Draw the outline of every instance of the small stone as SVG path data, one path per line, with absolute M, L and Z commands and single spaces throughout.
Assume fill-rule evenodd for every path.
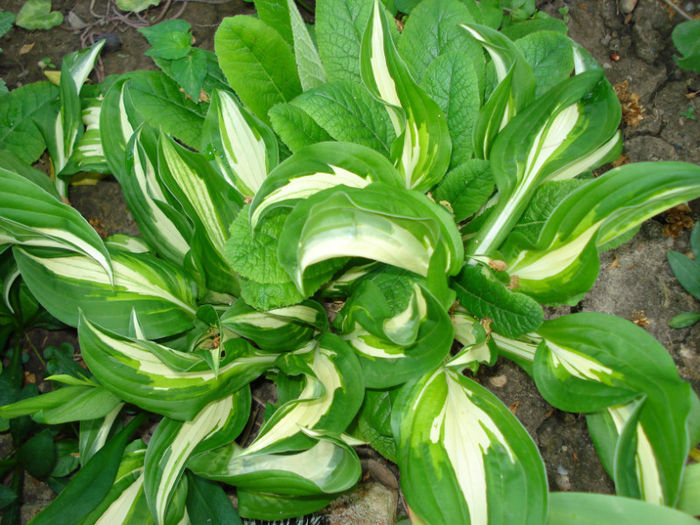
M 489 383 L 493 386 L 497 388 L 501 388 L 506 385 L 507 381 L 507 379 L 506 375 L 497 375 L 499 376 L 494 376 L 490 378 L 489 379 Z

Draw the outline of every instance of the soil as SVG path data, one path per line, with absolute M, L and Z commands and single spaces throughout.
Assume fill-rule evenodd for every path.
M 673 60 L 672 28 L 683 19 L 661 0 L 570 0 L 555 0 L 539 3 L 539 8 L 568 22 L 569 36 L 589 50 L 604 67 L 609 81 L 617 87 L 625 107 L 623 130 L 625 139 L 624 156 L 630 162 L 653 160 L 682 160 L 700 164 L 700 98 L 693 97 L 700 89 L 700 76 L 679 69 Z M 629 243 L 602 255 L 600 279 L 587 297 L 575 307 L 547 311 L 550 317 L 576 311 L 599 311 L 618 315 L 639 323 L 669 350 L 682 376 L 700 393 L 700 323 L 691 328 L 669 329 L 668 319 L 683 311 L 699 309 L 700 305 L 682 289 L 668 266 L 665 255 L 670 248 L 685 254 L 689 251 L 688 227 L 700 217 L 700 200 L 686 209 L 656 217 L 643 225 L 639 234 Z M 120 47 L 105 53 L 98 67 L 98 76 L 155 68 L 150 58 L 144 55 L 148 46 L 144 38 L 126 23 L 105 14 L 106 0 L 97 1 L 93 10 L 88 1 L 53 0 L 53 9 L 64 13 L 64 25 L 48 31 L 27 31 L 14 27 L 0 42 L 0 75 L 11 89 L 45 78 L 38 62 L 46 57 L 59 66 L 62 56 L 106 33 L 118 36 Z M 564 413 L 553 409 L 541 398 L 529 377 L 511 362 L 499 361 L 493 368 L 481 370 L 478 379 L 509 405 L 536 441 L 545 460 L 551 489 L 611 493 L 615 488 L 599 462 L 581 415 Z M 135 224 L 126 209 L 117 182 L 106 178 L 94 186 L 71 186 L 70 200 L 103 234 L 138 233 Z M 187 2 L 173 1 L 145 12 L 146 21 L 177 16 L 190 22 L 198 46 L 212 50 L 214 31 L 223 17 L 253 12 L 252 4 L 239 1 L 208 0 Z M 367 474 L 357 497 L 361 500 L 386 492 L 379 505 L 390 524 L 403 510 L 397 492 L 395 468 L 365 450 L 362 458 Z M 329 516 L 330 523 L 375 525 L 385 518 L 353 510 L 358 500 L 346 497 Z M 30 518 L 47 501 L 45 485 L 35 482 L 26 484 L 24 521 Z M 64 337 L 75 344 L 74 333 L 32 333 L 32 341 L 38 348 Z M 3 9 L 17 13 L 23 0 L 3 0 Z M 680 7 L 692 14 L 700 13 L 700 3 L 684 2 Z M 140 22 L 132 15 L 129 24 Z

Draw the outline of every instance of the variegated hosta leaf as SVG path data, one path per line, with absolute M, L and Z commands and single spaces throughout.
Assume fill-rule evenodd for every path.
M 369 332 L 360 323 L 355 323 L 352 331 L 343 337 L 351 345 L 359 359 L 363 372 L 365 383 L 368 388 L 386 388 L 401 384 L 423 374 L 439 365 L 448 354 L 452 344 L 454 334 L 449 314 L 432 295 L 419 288 L 418 293 L 424 312 L 417 327 L 415 341 L 403 346 Z
M 85 131 L 76 143 L 71 156 L 70 162 L 77 166 L 78 171 L 89 172 L 109 173 L 109 168 L 106 162 L 102 145 L 99 125 L 102 102 L 103 98 L 101 96 L 97 98 L 84 100 L 81 113 L 82 121 L 85 126 Z
M 66 195 L 67 183 L 58 177 L 67 165 L 72 154 L 76 142 L 82 132 L 82 125 L 81 104 L 79 94 L 83 85 L 95 62 L 101 49 L 104 45 L 104 41 L 98 41 L 92 47 L 72 53 L 64 58 L 61 69 L 61 77 L 59 86 L 60 100 L 60 111 L 53 122 L 37 122 L 44 135 L 51 158 L 56 179 L 57 187 L 62 195 Z
M 614 425 L 615 456 L 611 467 L 618 493 L 660 504 L 674 505 L 678 497 L 685 461 L 691 445 L 688 426 L 694 394 L 689 384 L 681 380 L 671 357 L 654 338 L 631 322 L 606 314 L 580 313 L 545 322 L 537 332 L 544 339 L 535 356 L 534 375 L 538 388 L 549 402 L 560 409 L 579 412 L 606 409 Z
M 392 158 L 403 178 L 406 188 L 426 191 L 440 181 L 448 167 L 452 147 L 446 118 L 437 103 L 422 90 L 411 76 L 408 68 L 399 55 L 392 39 L 388 18 L 380 1 L 375 0 L 370 18 L 362 40 L 360 62 L 362 80 L 372 94 L 385 104 L 397 137 L 392 147 Z
M 700 196 L 700 166 L 677 162 L 657 162 L 630 164 L 614 169 L 569 194 L 555 209 L 543 226 L 536 245 L 523 250 L 509 263 L 508 273 L 518 276 L 521 291 L 543 302 L 568 302 L 588 291 L 593 284 L 598 272 L 598 249 L 618 239 L 645 220 L 673 206 Z
M 99 127 L 102 139 L 103 152 L 110 171 L 120 183 L 124 184 L 129 172 L 126 166 L 127 146 L 135 130 L 142 124 L 143 120 L 129 102 L 126 92 L 126 85 L 129 79 L 123 79 L 115 82 L 105 93 L 100 114 Z
M 475 372 L 481 363 L 492 364 L 494 363 L 498 354 L 494 344 L 490 340 L 490 336 L 481 324 L 475 319 L 461 309 L 452 313 L 450 317 L 454 328 L 454 339 L 464 346 L 455 356 L 451 358 L 445 366 L 451 368 L 459 369 L 468 368 Z
M 261 121 L 247 110 L 230 94 L 218 89 L 213 95 L 202 137 L 203 149 L 212 159 L 227 181 L 244 195 L 251 196 L 257 192 L 270 170 L 278 164 L 278 147 L 277 140 L 272 131 Z
M 401 401 L 393 406 L 392 427 L 398 439 L 402 490 L 411 509 L 427 524 L 479 524 L 483 525 L 544 524 L 547 512 L 547 484 L 544 464 L 534 443 L 514 415 L 492 394 L 475 382 L 449 369 L 439 369 L 408 385 L 396 398 Z
M 221 321 L 223 326 L 230 329 L 237 334 L 253 341 L 260 349 L 277 352 L 296 349 L 309 342 L 317 329 L 323 331 L 327 326 L 328 321 L 325 310 L 321 304 L 309 300 L 297 305 L 279 308 L 265 312 L 257 311 L 240 299 L 222 314 Z
M 194 225 L 194 234 L 190 241 L 194 259 L 206 277 L 207 286 L 211 289 L 219 292 L 239 294 L 238 278 L 223 257 L 225 241 L 228 237 L 228 229 L 243 204 L 243 197 L 211 165 L 204 155 L 190 151 L 179 145 L 172 139 L 162 134 L 159 141 L 158 167 L 161 179 L 174 198 L 172 205 L 181 207 Z
M 116 419 L 125 403 L 120 403 L 110 412 L 102 418 L 80 421 L 79 428 L 79 453 L 81 466 L 84 466 L 95 453 L 105 445 L 109 434 Z
M 352 448 L 339 440 L 323 437 L 306 451 L 289 454 L 257 453 L 248 453 L 235 442 L 207 453 L 195 456 L 187 464 L 188 468 L 200 476 L 250 490 L 267 493 L 294 496 L 306 496 L 337 493 L 351 488 L 361 476 L 361 468 L 359 459 Z
M 108 282 L 113 278 L 109 254 L 98 234 L 75 209 L 63 203 L 26 178 L 16 173 L 0 168 L 0 245 L 15 244 L 53 248 L 59 248 L 82 254 L 92 259 Z
M 256 194 L 251 204 L 250 213 L 250 221 L 253 229 L 265 214 L 279 206 L 292 207 L 301 199 L 307 198 L 323 190 L 340 185 L 357 188 L 363 188 L 373 182 L 381 182 L 390 186 L 402 186 L 402 178 L 393 165 L 383 156 L 370 148 L 357 144 L 341 142 L 323 142 L 304 147 L 287 159 L 271 172 Z
M 146 336 L 153 339 L 173 335 L 187 330 L 190 326 L 195 313 L 196 284 L 180 268 L 147 254 L 132 254 L 121 251 L 110 252 L 114 276 L 113 283 L 99 264 L 86 256 L 61 254 L 57 256 L 34 249 L 17 248 L 13 252 L 23 278 L 36 298 L 54 317 L 72 326 L 77 326 L 80 308 L 91 321 L 122 334 L 128 334 L 132 309 L 136 311 Z
M 105 387 L 111 390 L 123 399 L 145 409 L 178 420 L 191 420 L 208 404 L 242 388 L 270 367 L 277 356 L 273 354 L 262 354 L 257 352 L 243 339 L 232 339 L 226 342 L 222 349 L 226 354 L 221 361 L 218 375 L 214 373 L 203 359 L 186 371 L 172 366 L 175 359 L 188 360 L 196 357 L 189 353 L 176 351 L 149 341 L 126 338 L 106 331 L 81 317 L 78 329 L 83 356 L 90 369 Z
M 301 431 L 302 427 L 311 430 L 315 428 L 339 434 L 343 432 L 359 410 L 364 394 L 364 387 L 361 370 L 357 359 L 349 346 L 337 336 L 326 332 L 318 340 L 295 352 L 287 355 L 305 362 L 305 384 L 298 398 L 281 405 L 264 424 L 255 440 L 245 450 L 246 456 L 263 452 L 272 453 L 305 449 L 315 442 Z
M 181 210 L 167 202 L 166 191 L 161 182 L 157 168 L 158 157 L 155 131 L 142 125 L 132 134 L 125 147 L 128 152 L 124 166 L 127 174 L 119 180 L 126 201 L 143 237 L 158 254 L 178 264 L 182 265 L 186 255 L 190 249 L 188 241 L 192 234 L 192 228 L 188 220 Z
M 345 298 L 351 295 L 356 285 L 361 282 L 362 278 L 381 265 L 376 262 L 367 263 L 360 261 L 356 261 L 356 263 L 351 265 L 338 275 L 325 286 L 319 292 L 322 297 L 339 298 Z
M 246 386 L 234 394 L 212 402 L 205 406 L 192 420 L 183 422 L 165 418 L 159 424 L 149 442 L 145 457 L 144 490 L 149 507 L 158 524 L 163 524 L 171 498 L 184 471 L 187 460 L 198 449 L 203 452 L 234 440 L 244 427 L 250 412 L 251 397 L 249 388 Z M 208 440 L 209 446 L 202 447 Z
M 550 170 L 573 163 L 604 145 L 614 133 L 614 126 L 608 126 L 610 135 L 603 138 L 597 126 L 601 123 L 592 121 L 585 110 L 585 104 L 579 101 L 585 96 L 594 91 L 602 76 L 600 71 L 592 71 L 567 79 L 556 86 L 517 115 L 497 137 L 490 154 L 491 166 L 499 193 L 498 202 L 475 238 L 472 239 L 468 251 L 476 255 L 486 255 L 498 248 L 526 208 L 535 190 L 552 174 Z
M 286 220 L 280 239 L 278 255 L 281 264 L 300 290 L 304 290 L 304 271 L 310 266 L 324 260 L 346 256 L 364 257 L 409 270 L 430 279 L 434 276 L 441 279 L 458 272 L 463 260 L 463 248 L 461 238 L 449 213 L 418 192 L 388 187 L 379 182 L 360 189 L 342 187 L 321 192 L 298 204 Z M 387 199 L 387 195 L 393 195 L 392 199 Z

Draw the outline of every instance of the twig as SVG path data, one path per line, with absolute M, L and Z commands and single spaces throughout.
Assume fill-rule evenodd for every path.
M 693 20 L 693 17 L 690 15 L 684 10 L 669 0 L 663 0 L 663 2 L 673 9 L 682 16 L 688 20 Z

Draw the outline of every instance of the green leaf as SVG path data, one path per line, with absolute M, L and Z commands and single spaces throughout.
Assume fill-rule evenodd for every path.
M 124 405 L 120 403 L 109 413 L 102 418 L 81 421 L 79 428 L 79 453 L 80 463 L 84 466 L 97 451 L 104 446 L 116 419 Z
M 286 5 L 288 12 L 293 40 L 293 46 L 297 70 L 301 85 L 304 91 L 323 85 L 326 81 L 326 74 L 316 47 L 302 18 L 293 0 L 286 0 Z
M 82 122 L 85 126 L 85 130 L 75 143 L 67 167 L 63 170 L 66 175 L 74 169 L 78 171 L 88 172 L 92 171 L 100 173 L 108 173 L 109 169 L 104 154 L 100 133 L 99 122 L 102 104 L 102 98 L 93 98 L 89 99 L 83 98 L 81 114 L 82 118 Z
M 22 176 L 38 186 L 60 201 L 60 197 L 57 192 L 55 186 L 49 177 L 43 172 L 30 166 L 9 150 L 0 150 L 0 168 Z
M 221 347 L 225 354 L 221 360 L 218 375 L 214 373 L 204 359 L 188 352 L 181 352 L 149 341 L 127 338 L 107 332 L 91 323 L 82 316 L 78 331 L 84 358 L 93 373 L 104 385 L 123 399 L 145 409 L 179 421 L 191 420 L 208 404 L 242 388 L 268 368 L 275 361 L 276 355 L 259 353 L 243 339 L 231 339 Z M 184 369 L 175 365 L 184 361 L 190 364 Z
M 278 252 L 280 263 L 300 291 L 312 291 L 305 275 L 306 269 L 321 261 L 346 256 L 364 257 L 409 270 L 425 277 L 434 276 L 438 283 L 448 275 L 457 273 L 462 263 L 462 241 L 448 212 L 418 192 L 396 188 L 389 189 L 381 183 L 374 183 L 361 189 L 344 187 L 323 191 L 299 203 L 288 217 L 280 237 Z M 387 191 L 396 196 L 390 201 L 386 200 Z
M 192 35 L 190 33 L 190 25 L 187 21 L 180 19 L 167 20 L 151 26 L 140 28 L 138 30 L 148 41 L 152 46 L 145 54 L 152 57 L 171 60 L 184 58 L 190 52 L 191 48 Z
M 31 438 L 21 446 L 17 452 L 17 457 L 29 474 L 40 479 L 44 478 L 50 474 L 54 467 L 56 460 L 56 451 L 51 432 L 49 429 L 45 429 Z
M 456 222 L 462 222 L 477 212 L 487 201 L 493 192 L 495 186 L 488 161 L 477 159 L 471 159 L 451 170 L 434 190 L 433 195 L 436 201 L 440 203 L 447 200 L 453 213 Z
M 276 31 L 262 21 L 248 16 L 238 16 L 224 19 L 215 34 L 215 49 L 222 69 L 229 83 L 233 87 L 243 104 L 264 122 L 269 123 L 267 112 L 275 104 L 289 101 L 302 91 L 296 72 L 294 58 L 290 48 Z
M 268 112 L 272 127 L 291 151 L 295 152 L 305 146 L 320 142 L 333 140 L 330 134 L 325 130 L 303 110 L 294 105 L 286 103 L 274 105 Z
M 420 82 L 424 77 L 429 66 L 441 55 L 452 52 L 463 56 L 469 60 L 475 59 L 474 68 L 482 56 L 481 46 L 458 27 L 458 24 L 474 21 L 466 5 L 458 0 L 428 0 L 420 2 L 412 12 L 405 25 L 398 43 L 398 50 L 404 60 L 411 71 L 413 78 Z
M 683 57 L 673 57 L 680 68 L 697 71 L 696 72 L 700 71 L 700 22 L 697 20 L 689 20 L 675 26 L 671 36 L 674 44 Z
M 234 394 L 210 403 L 206 406 L 190 421 L 183 422 L 164 418 L 157 427 L 148 445 L 144 462 L 144 491 L 149 507 L 158 524 L 164 523 L 168 506 L 180 479 L 184 473 L 185 465 L 190 456 L 204 441 L 215 439 L 222 444 L 227 443 L 236 438 L 244 426 L 250 411 L 250 390 L 245 387 Z
M 555 208 L 543 227 L 535 248 L 521 251 L 514 260 L 508 260 L 510 274 L 519 276 L 520 290 L 544 302 L 564 302 L 576 297 L 590 289 L 598 273 L 597 248 L 622 236 L 643 221 L 676 204 L 700 196 L 700 168 L 689 163 L 633 163 L 614 169 L 572 192 Z
M 78 441 L 73 439 L 64 439 L 56 443 L 56 463 L 50 475 L 57 478 L 68 476 L 78 468 L 80 464 L 79 458 L 77 457 L 78 447 Z
M 121 402 L 118 398 L 102 387 L 88 386 L 67 386 L 53 391 L 23 400 L 0 408 L 0 416 L 9 419 L 31 414 L 36 422 L 47 424 L 59 424 L 67 422 L 93 419 L 103 417 L 113 410 Z
M 514 415 L 492 394 L 475 382 L 453 371 L 438 369 L 405 386 L 398 396 L 392 412 L 392 427 L 398 439 L 402 491 L 413 512 L 426 522 L 438 524 L 465 523 L 482 524 L 544 523 L 547 512 L 547 484 L 544 464 L 534 443 Z
M 180 85 L 193 101 L 199 101 L 203 85 L 208 73 L 207 62 L 208 64 L 208 58 L 204 50 L 197 48 L 192 48 L 184 57 L 171 60 L 164 58 L 154 57 L 154 61 L 159 68 Z
M 363 37 L 360 57 L 362 80 L 372 94 L 384 103 L 397 137 L 392 147 L 391 157 L 402 174 L 407 188 L 426 191 L 442 178 L 449 164 L 451 149 L 451 142 L 445 116 L 433 99 L 424 92 L 412 77 L 406 65 L 399 55 L 392 38 L 390 22 L 379 1 L 375 0 L 371 18 Z
M 331 187 L 343 185 L 349 187 L 362 188 L 373 182 L 381 182 L 390 186 L 400 187 L 403 182 L 399 173 L 386 157 L 364 146 L 341 142 L 329 142 L 309 146 L 291 156 L 270 173 L 256 194 L 251 204 L 250 215 L 252 227 L 256 228 L 262 218 L 276 208 L 291 208 L 299 201 Z
M 312 513 L 325 507 L 338 495 L 302 496 L 284 496 L 266 493 L 262 493 L 241 489 L 237 491 L 238 497 L 238 508 L 240 515 L 251 519 L 270 520 L 274 521 L 292 517 L 297 517 Z
M 65 489 L 38 515 L 31 521 L 31 525 L 70 525 L 86 516 L 108 493 L 117 474 L 122 454 L 130 437 L 145 420 L 145 415 L 138 415 L 92 458 L 76 475 Z
M 397 463 L 397 445 L 392 432 L 390 423 L 392 406 L 392 395 L 396 393 L 398 389 L 387 391 L 366 389 L 365 400 L 352 427 L 353 435 L 368 443 L 376 451 L 393 463 Z
M 0 37 L 4 36 L 12 27 L 14 23 L 15 19 L 15 14 L 11 12 L 0 10 Z
M 79 309 L 93 321 L 108 329 L 124 334 L 130 333 L 131 311 L 136 311 L 146 337 L 156 338 L 169 336 L 186 330 L 191 323 L 195 312 L 196 285 L 182 269 L 148 254 L 132 254 L 121 251 L 110 252 L 115 280 L 110 280 L 99 265 L 85 256 L 62 254 L 56 257 L 34 250 L 14 248 L 13 252 L 23 278 L 38 301 L 56 318 L 74 327 L 78 325 Z
M 160 4 L 161 0 L 117 0 L 117 6 L 123 11 L 140 12 L 152 6 L 156 6 Z
M 671 250 L 667 254 L 668 261 L 675 276 L 683 288 L 695 298 L 700 300 L 700 262 L 693 260 L 678 252 Z
M 0 510 L 5 508 L 12 503 L 17 500 L 18 496 L 13 490 L 8 487 L 4 485 L 0 485 Z
M 683 469 L 690 445 L 687 427 L 694 393 L 688 384 L 680 379 L 673 361 L 664 348 L 650 334 L 628 321 L 604 314 L 578 313 L 545 322 L 537 331 L 546 341 L 538 350 L 535 357 L 534 376 L 538 387 L 548 401 L 558 408 L 577 411 L 595 411 L 607 406 L 618 435 L 613 469 L 617 492 L 630 497 L 639 497 L 654 503 L 673 505 L 677 500 Z
M 429 65 L 423 78 L 422 85 L 427 94 L 435 100 L 446 116 L 448 128 L 452 143 L 452 155 L 449 167 L 454 168 L 470 159 L 473 152 L 472 136 L 478 113 L 481 106 L 481 93 L 479 71 L 483 66 L 483 60 L 480 49 L 478 58 L 456 52 L 450 52 L 439 57 Z
M 16 17 L 16 25 L 24 29 L 31 30 L 42 29 L 46 30 L 63 23 L 63 16 L 61 12 L 57 11 L 51 11 L 51 0 L 26 0 Z
M 555 18 L 547 17 L 545 18 L 535 18 L 528 20 L 518 21 L 503 27 L 500 31 L 514 42 L 530 34 L 543 31 L 552 31 L 566 35 L 567 31 L 567 25 L 561 20 Z
M 700 503 L 695 496 L 700 490 L 700 464 L 694 463 L 686 466 L 684 476 L 677 508 L 685 512 L 694 516 L 700 515 Z
M 516 45 L 522 52 L 525 59 L 531 67 L 535 78 L 535 97 L 539 97 L 560 82 L 568 78 L 574 67 L 574 62 L 571 42 L 565 33 L 561 33 L 549 31 L 541 31 L 534 33 L 530 33 L 517 41 Z
M 58 88 L 49 82 L 36 82 L 13 90 L 3 98 L 0 107 L 0 148 L 10 151 L 26 164 L 32 164 L 38 159 L 46 148 L 46 144 L 42 134 L 35 121 L 36 118 L 48 118 L 41 115 L 55 116 L 58 111 Z
M 493 320 L 492 330 L 510 338 L 514 338 L 537 329 L 543 321 L 543 312 L 541 306 L 535 301 L 526 295 L 509 290 L 504 284 L 497 280 L 494 276 L 486 267 L 465 265 L 460 274 L 453 280 L 452 285 L 456 292 L 459 302 L 471 313 L 481 319 L 487 318 Z
M 673 328 L 682 328 L 690 326 L 694 324 L 700 320 L 700 312 L 684 312 L 673 317 L 669 322 L 669 326 Z
M 4 244 L 15 244 L 59 248 L 84 255 L 100 268 L 106 280 L 111 281 L 113 276 L 109 254 L 98 234 L 76 210 L 60 201 L 22 176 L 0 168 L 0 208 L 2 212 L 0 219 L 0 241 Z
M 318 42 L 319 52 L 326 70 L 329 81 L 344 80 L 360 84 L 361 80 L 359 59 L 362 37 L 371 13 L 371 3 L 365 0 L 327 0 L 319 3 L 316 9 L 316 31 Z
M 674 509 L 633 499 L 610 495 L 568 492 L 559 492 L 550 494 L 550 509 L 547 525 L 586 525 L 594 523 L 601 525 L 615 525 L 623 523 L 633 523 L 639 525 L 656 525 L 660 523 L 672 523 L 676 525 L 697 525 L 697 520 L 689 515 Z
M 198 476 L 188 473 L 187 515 L 192 523 L 198 523 L 216 525 L 242 525 L 241 519 L 223 490 L 220 485 L 208 481 Z
M 396 136 L 383 104 L 372 97 L 362 85 L 346 81 L 336 81 L 304 93 L 292 101 L 293 105 L 299 107 L 324 129 L 333 138 L 338 141 L 354 142 L 374 149 L 389 157 L 391 145 Z

